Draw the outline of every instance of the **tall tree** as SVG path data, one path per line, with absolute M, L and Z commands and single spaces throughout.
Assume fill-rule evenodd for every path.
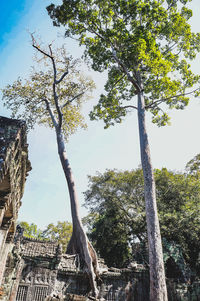
M 81 105 L 84 100 L 89 94 L 94 87 L 93 81 L 89 78 L 83 76 L 78 68 L 78 61 L 71 58 L 73 57 L 68 56 L 64 48 L 54 50 L 50 44 L 47 49 L 41 47 L 32 35 L 32 45 L 36 51 L 40 56 L 38 59 L 39 67 L 43 66 L 43 69 L 37 70 L 33 70 L 29 78 L 23 82 L 20 78 L 12 84 L 3 89 L 3 99 L 6 106 L 12 110 L 12 116 L 15 117 L 25 119 L 31 128 L 37 123 L 42 123 L 55 129 L 58 152 L 60 160 L 64 173 L 67 182 L 70 198 L 73 230 L 71 238 L 67 248 L 67 253 L 72 254 L 79 254 L 85 263 L 89 277 L 93 294 L 96 298 L 98 292 L 95 280 L 98 270 L 98 265 L 96 253 L 89 241 L 82 225 L 81 219 L 79 215 L 79 206 L 75 183 L 73 177 L 72 170 L 68 158 L 65 143 L 71 134 L 75 132 L 78 127 L 86 127 L 80 112 Z
M 153 121 L 159 125 L 165 125 L 169 119 L 165 109 L 170 108 L 182 109 L 188 104 L 189 100 L 187 93 L 191 93 L 188 89 L 198 82 L 199 77 L 193 74 L 188 63 L 184 58 L 194 59 L 200 48 L 200 35 L 192 33 L 188 21 L 192 15 L 192 11 L 186 7 L 189 0 L 163 0 L 159 1 L 153 0 L 146 1 L 142 0 L 131 0 L 127 1 L 121 0 L 63 0 L 63 4 L 56 6 L 52 3 L 47 9 L 55 25 L 66 25 L 66 36 L 74 36 L 79 39 L 80 45 L 85 45 L 85 54 L 90 60 L 93 69 L 100 72 L 108 69 L 108 78 L 105 88 L 106 93 L 100 97 L 100 101 L 91 115 L 93 119 L 100 118 L 105 121 L 106 127 L 122 120 L 130 109 L 136 109 L 138 114 L 138 120 L 141 156 L 144 179 L 147 227 L 148 235 L 150 270 L 150 301 L 162 301 L 167 300 L 167 296 L 160 231 L 157 210 L 155 188 L 145 118 L 147 109 L 153 114 Z M 134 96 L 137 96 L 137 103 L 134 103 Z

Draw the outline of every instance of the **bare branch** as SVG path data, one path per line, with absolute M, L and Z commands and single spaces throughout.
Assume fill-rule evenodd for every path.
M 75 96 L 70 100 L 69 100 L 60 108 L 62 109 L 71 103 L 76 99 L 83 95 L 86 91 L 84 91 Z
M 120 108 L 125 109 L 132 108 L 137 110 L 139 109 L 135 106 L 131 105 L 126 105 L 128 106 L 120 106 Z
M 50 52 L 51 56 L 53 57 L 52 47 L 51 49 L 52 44 L 50 44 L 48 45 Z
M 59 84 L 65 77 L 66 76 L 67 76 L 69 72 L 67 69 L 67 71 L 63 73 L 59 80 L 56 80 L 56 84 Z
M 49 50 L 50 54 L 43 50 L 38 46 L 34 37 L 32 33 L 31 35 L 32 41 L 32 45 L 34 48 L 45 56 L 49 58 L 51 58 L 50 59 L 52 63 L 54 75 L 53 89 L 53 93 L 55 105 L 58 114 L 59 124 L 60 129 L 62 125 L 62 121 L 63 117 L 62 114 L 58 101 L 58 97 L 56 91 L 56 84 L 58 84 L 65 76 L 65 72 L 59 81 L 58 83 L 57 80 L 57 71 L 55 61 L 53 54 L 52 47 L 51 49 L 51 44 L 49 44 Z M 52 112 L 50 109 L 49 101 L 45 100 L 47 107 L 52 119 L 54 117 Z M 59 125 L 56 122 L 57 126 Z M 54 120 L 55 122 L 55 117 Z M 53 119 L 52 120 L 53 122 Z
M 51 45 L 52 44 L 49 44 L 49 48 L 51 56 L 50 57 L 52 62 L 54 74 L 54 82 L 56 85 L 57 79 L 57 73 L 55 61 L 52 50 Z
M 34 34 L 31 34 L 32 42 L 32 46 L 38 51 L 44 55 L 50 58 L 51 59 L 52 59 L 51 55 L 50 55 L 46 52 L 41 49 L 40 49 L 39 45 L 37 45 L 36 41 L 33 35 Z

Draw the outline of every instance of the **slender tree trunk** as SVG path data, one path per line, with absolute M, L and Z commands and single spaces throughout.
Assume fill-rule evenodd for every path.
M 79 213 L 79 205 L 75 185 L 71 168 L 68 160 L 64 142 L 63 136 L 60 128 L 56 130 L 58 151 L 63 170 L 67 181 L 70 198 L 71 209 L 72 217 L 73 231 L 72 236 L 67 248 L 67 253 L 72 254 L 79 254 L 84 261 L 86 265 L 89 278 L 94 298 L 96 298 L 98 294 L 98 291 L 95 280 L 99 273 L 97 256 L 95 251 L 89 241 L 84 230 Z
M 146 213 L 147 228 L 148 236 L 149 256 L 150 276 L 150 301 L 167 301 L 167 291 L 166 287 L 164 266 L 163 259 L 162 245 L 160 231 L 157 209 L 156 201 L 155 184 L 152 165 L 151 162 L 150 151 L 145 121 L 145 106 L 143 92 L 138 93 L 138 118 L 139 128 L 140 146 L 141 158 L 144 180 L 145 201 Z

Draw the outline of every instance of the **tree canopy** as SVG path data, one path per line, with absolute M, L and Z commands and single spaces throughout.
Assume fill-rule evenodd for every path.
M 42 240 L 49 240 L 56 241 L 62 245 L 63 252 L 65 252 L 68 243 L 72 234 L 72 225 L 70 222 L 64 221 L 63 222 L 59 221 L 55 224 L 51 223 L 43 230 L 39 229 L 37 225 L 33 223 L 28 224 L 30 223 L 23 221 L 17 223 L 22 227 L 23 231 L 23 236 L 25 237 Z
M 80 127 L 85 128 L 86 124 L 81 113 L 81 106 L 84 101 L 90 97 L 90 93 L 95 87 L 92 79 L 84 75 L 80 70 L 81 61 L 73 58 L 69 55 L 68 55 L 64 47 L 47 50 L 51 53 L 54 60 L 54 68 L 53 68 L 51 59 L 42 53 L 40 59 L 36 52 L 36 65 L 31 69 L 30 76 L 26 79 L 19 78 L 11 84 L 2 89 L 4 105 L 12 112 L 11 118 L 12 117 L 26 120 L 28 128 L 33 128 L 36 123 L 52 127 L 54 126 L 51 117 L 47 108 L 49 102 L 49 106 L 56 119 L 59 119 L 56 104 L 54 100 L 55 93 L 56 91 L 58 104 L 60 108 L 62 116 L 62 131 L 66 140 Z M 56 81 L 54 84 L 55 78 L 56 73 Z M 42 47 L 38 46 L 40 50 Z
M 199 76 L 194 74 L 188 61 L 195 59 L 197 53 L 200 49 L 200 34 L 192 32 L 188 21 L 192 16 L 192 11 L 186 5 L 191 1 L 187 0 L 138 1 L 134 0 L 127 1 L 121 0 L 110 1 L 94 0 L 75 1 L 69 0 L 63 0 L 63 4 L 56 6 L 52 4 L 46 8 L 55 25 L 66 25 L 66 36 L 76 37 L 81 45 L 86 45 L 85 55 L 89 60 L 93 69 L 100 72 L 108 69 L 108 78 L 105 88 L 105 94 L 101 95 L 99 102 L 91 114 L 91 118 L 101 118 L 105 121 L 106 127 L 122 120 L 129 110 L 136 107 L 133 97 L 143 90 L 145 97 L 145 109 L 153 113 L 153 121 L 159 125 L 165 125 L 169 120 L 167 108 L 183 109 L 189 103 L 189 93 L 193 91 L 196 97 L 199 93 L 198 87 L 191 90 L 192 86 L 199 82 Z
M 126 171 L 108 170 L 104 173 L 89 177 L 89 187 L 85 194 L 85 206 L 89 209 L 90 215 L 85 219 L 85 223 L 89 226 L 89 235 L 93 242 L 97 250 L 105 259 L 107 264 L 117 266 L 121 260 L 122 267 L 131 258 L 131 245 L 138 240 L 143 248 L 147 241 L 144 201 L 144 189 L 143 178 L 141 169 L 131 171 Z M 164 245 L 164 255 L 165 263 L 171 257 L 183 271 L 187 266 L 190 267 L 190 275 L 200 273 L 199 256 L 199 249 L 200 245 L 199 241 L 200 231 L 199 223 L 200 205 L 200 182 L 196 177 L 183 173 L 174 172 L 164 169 L 154 171 L 156 186 L 158 209 L 160 224 Z M 139 257 L 136 259 L 144 263 L 146 259 Z
M 69 222 L 63 221 L 65 222 L 58 221 L 57 224 L 50 223 L 42 233 L 44 238 L 47 239 L 58 241 L 62 246 L 63 252 L 65 252 L 67 248 L 67 246 L 70 240 L 72 233 L 72 224 Z
M 39 230 L 38 227 L 36 224 L 32 223 L 29 224 L 29 223 L 25 221 L 21 221 L 17 223 L 22 227 L 23 231 L 23 236 L 26 237 L 36 239 L 42 239 L 43 237 L 43 232 L 40 228 Z

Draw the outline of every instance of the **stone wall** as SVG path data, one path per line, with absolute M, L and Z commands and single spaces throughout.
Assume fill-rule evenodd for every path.
M 12 244 L 15 232 L 19 207 L 21 206 L 21 199 L 23 195 L 25 182 L 27 173 L 31 168 L 28 158 L 28 147 L 26 139 L 26 127 L 24 122 L 18 120 L 0 117 L 0 287 L 3 279 L 3 275 L 8 254 L 11 250 L 13 245 Z
M 81 269 L 78 255 L 74 255 L 62 254 L 60 245 L 55 242 L 35 240 L 17 236 L 19 238 L 16 244 L 8 258 L 6 270 L 4 275 L 5 281 L 4 289 L 6 293 L 4 297 L 2 297 L 1 301 L 43 301 L 49 296 L 62 297 L 66 300 L 86 300 L 90 293 L 90 288 L 87 273 Z M 102 259 L 99 262 L 101 270 L 104 271 L 97 281 L 99 292 L 99 296 L 101 300 L 132 301 L 130 300 L 141 301 L 148 300 L 148 272 L 140 265 L 131 269 L 119 269 L 106 267 Z
M 86 272 L 80 268 L 79 256 L 75 255 L 62 254 L 60 245 L 55 242 L 35 240 L 21 237 L 13 250 L 12 260 L 7 263 L 7 267 L 5 275 L 7 282 L 12 281 L 12 288 L 9 293 L 1 300 L 6 301 L 32 301 L 74 300 L 90 301 L 90 286 Z M 98 261 L 103 272 L 97 281 L 99 292 L 99 299 L 109 301 L 149 301 L 149 282 L 148 271 L 141 265 L 133 264 L 130 268 L 120 269 L 106 267 L 102 259 Z M 168 289 L 169 301 L 199 301 L 200 293 L 200 282 L 191 283 L 179 283 L 173 279 L 167 279 Z M 13 267 L 15 261 L 15 269 Z

